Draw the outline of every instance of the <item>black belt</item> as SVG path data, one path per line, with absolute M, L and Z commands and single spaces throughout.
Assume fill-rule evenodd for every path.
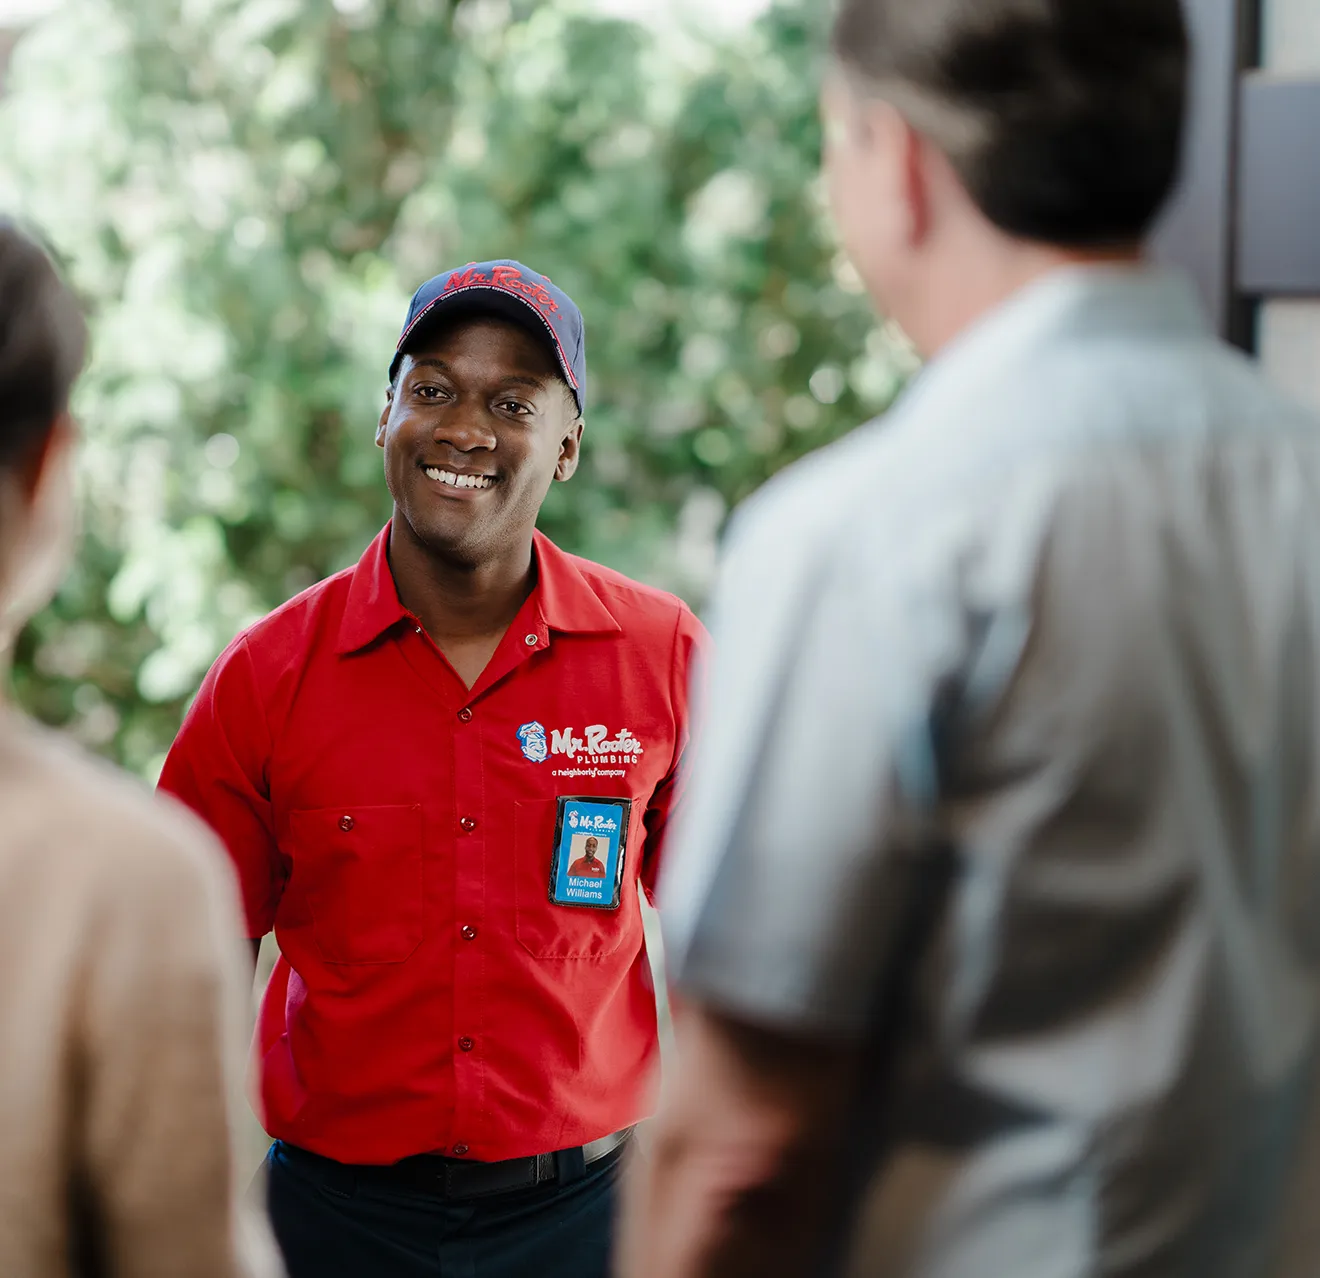
M 433 1155 L 415 1155 L 390 1165 L 344 1164 L 281 1141 L 281 1149 L 291 1160 L 315 1168 L 351 1173 L 359 1183 L 391 1188 L 405 1188 L 449 1199 L 468 1199 L 522 1190 L 553 1182 L 567 1183 L 579 1176 L 582 1169 L 619 1152 L 632 1133 L 631 1126 L 574 1149 L 492 1162 L 480 1162 Z

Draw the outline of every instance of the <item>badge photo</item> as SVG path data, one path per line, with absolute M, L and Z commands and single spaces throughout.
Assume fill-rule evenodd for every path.
M 558 812 L 549 886 L 549 900 L 558 905 L 611 910 L 619 909 L 631 800 L 584 796 L 572 797 L 558 797 Z

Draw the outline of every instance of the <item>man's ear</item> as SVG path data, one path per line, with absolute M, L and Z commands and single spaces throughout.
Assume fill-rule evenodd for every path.
M 43 437 L 33 443 L 19 460 L 16 471 L 22 493 L 25 499 L 31 499 L 36 493 L 49 465 L 62 457 L 65 451 L 76 443 L 78 432 L 77 425 L 67 411 L 57 417 Z
M 931 224 L 930 161 L 933 148 L 894 105 L 880 97 L 862 102 L 858 112 L 857 128 L 859 138 L 873 170 L 877 198 L 887 210 L 890 234 L 906 248 L 919 244 L 927 238 Z
M 576 471 L 580 456 L 580 445 L 585 422 L 579 417 L 572 424 L 561 442 L 559 458 L 555 473 L 555 481 L 564 482 L 570 479 Z
M 395 396 L 395 387 L 392 383 L 387 389 L 386 401 L 379 420 L 375 440 L 378 446 L 383 447 L 386 429 Z
M 904 201 L 907 212 L 909 242 L 915 245 L 924 243 L 930 236 L 934 222 L 933 183 L 945 174 L 936 171 L 941 165 L 952 174 L 952 169 L 947 160 L 933 145 L 906 120 L 900 118 L 901 165 L 900 178 L 903 184 Z

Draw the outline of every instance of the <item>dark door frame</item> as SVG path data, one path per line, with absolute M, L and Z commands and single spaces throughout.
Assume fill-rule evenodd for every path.
M 1153 239 L 1154 257 L 1189 271 L 1197 282 L 1214 325 L 1224 337 L 1251 352 L 1256 347 L 1256 318 L 1260 301 L 1271 296 L 1320 296 L 1320 78 L 1282 77 L 1261 69 L 1263 0 L 1185 0 L 1193 40 L 1194 68 L 1182 183 Z

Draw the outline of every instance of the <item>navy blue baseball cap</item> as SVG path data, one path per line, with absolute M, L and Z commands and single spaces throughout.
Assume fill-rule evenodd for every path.
M 547 341 L 576 400 L 579 413 L 584 411 L 585 383 L 585 328 L 581 312 L 569 297 L 548 279 L 514 260 L 475 263 L 440 274 L 426 282 L 415 293 L 389 370 L 390 381 L 395 379 L 402 357 L 411 342 L 438 320 L 485 314 L 504 318 Z

